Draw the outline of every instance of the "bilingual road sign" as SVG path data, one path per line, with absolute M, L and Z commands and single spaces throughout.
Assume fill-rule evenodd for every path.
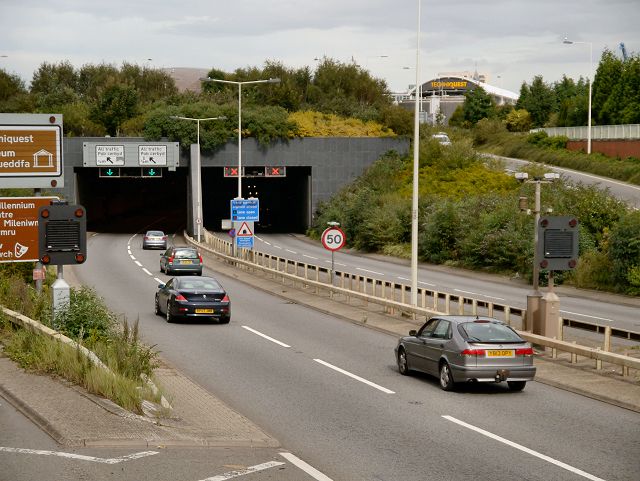
M 238 222 L 248 221 L 255 222 L 259 221 L 259 199 L 255 198 L 251 199 L 231 199 L 231 221 Z
M 63 136 L 62 115 L 58 114 L 0 114 L 0 178 L 3 187 L 12 188 L 53 188 L 64 187 L 62 140 Z
M 138 146 L 138 158 L 140 166 L 167 166 L 167 145 L 147 145 L 143 144 Z
M 96 166 L 125 166 L 125 160 L 124 145 L 118 145 L 110 144 L 108 145 L 96 145 L 95 149 Z
M 240 222 L 235 223 L 236 230 L 235 237 L 236 246 L 239 248 L 253 249 L 254 245 L 254 234 L 253 236 L 254 227 L 253 222 L 244 222 L 240 223 Z
M 237 247 L 242 248 L 253 249 L 254 245 L 254 237 L 252 236 L 240 237 L 242 236 L 236 236 L 236 243 Z
M 2 197 L 0 201 L 0 262 L 31 262 L 38 261 L 39 244 L 38 239 L 38 230 L 39 208 L 49 206 L 52 200 L 59 200 L 58 197 Z

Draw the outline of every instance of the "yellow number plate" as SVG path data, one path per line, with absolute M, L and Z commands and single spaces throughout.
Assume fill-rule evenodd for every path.
M 214 313 L 214 310 L 212 309 L 197 309 L 195 310 L 196 314 L 210 314 Z
M 487 357 L 494 357 L 505 358 L 514 357 L 514 350 L 488 350 L 487 353 Z
M 192 261 L 190 260 L 183 260 L 182 259 L 181 264 L 192 264 Z

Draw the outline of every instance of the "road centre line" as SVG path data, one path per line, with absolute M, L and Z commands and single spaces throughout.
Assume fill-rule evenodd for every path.
M 281 346 L 286 348 L 290 348 L 291 346 L 284 343 L 266 335 L 258 331 L 247 326 L 243 325 L 241 327 L 255 334 L 264 338 Z
M 156 277 L 153 279 L 160 284 L 164 284 L 166 283 L 162 280 Z
M 366 269 L 357 267 L 356 270 L 382 276 L 384 276 L 384 273 L 382 273 Z
M 312 259 L 317 260 L 319 259 L 316 257 L 305 254 L 303 254 L 303 258 L 304 257 Z
M 308 464 L 291 453 L 286 452 L 282 452 L 278 454 L 283 457 L 303 471 L 318 481 L 334 481 L 322 473 Z
M 395 394 L 395 392 L 381 386 L 340 368 L 320 359 L 314 359 L 314 361 L 319 363 L 331 369 L 343 374 L 356 380 L 388 394 Z
M 296 254 L 299 254 L 295 251 L 289 249 L 285 249 L 286 251 L 290 253 L 298 255 Z
M 273 247 L 278 249 L 282 249 L 282 247 L 274 244 Z
M 212 477 L 207 478 L 200 481 L 225 481 L 234 478 L 257 472 L 261 471 L 278 466 L 284 465 L 286 463 L 275 461 L 271 461 L 259 465 L 251 466 L 241 470 L 232 471 L 219 475 Z
M 480 293 L 469 291 L 462 290 L 458 289 L 454 289 L 455 292 L 459 292 L 464 294 L 468 294 L 480 296 L 492 299 L 500 300 L 504 301 L 506 299 L 499 297 L 491 296 Z
M 142 270 L 147 274 L 150 276 L 154 275 L 147 269 L 143 267 Z
M 574 312 L 561 310 L 560 312 L 568 314 L 576 315 L 594 319 L 601 320 L 609 322 L 614 322 L 612 319 L 604 318 L 596 316 L 587 315 L 582 313 L 578 313 Z
M 135 263 L 137 265 L 140 267 L 143 267 L 141 263 L 140 262 L 136 260 Z
M 101 458 L 71 453 L 59 452 L 43 450 L 38 450 L 18 448 L 0 447 L 0 451 L 25 454 L 33 454 L 49 456 L 53 456 L 105 464 L 117 464 L 122 462 L 159 454 L 158 452 L 150 451 L 141 452 L 115 458 Z
M 135 261 L 136 259 L 129 251 L 130 258 Z
M 435 287 L 436 285 L 436 284 L 424 282 L 422 281 L 418 281 L 419 284 L 428 285 L 426 286 Z
M 477 432 L 492 439 L 496 440 L 514 448 L 536 457 L 593 481 L 604 481 L 603 479 L 595 476 L 557 460 L 528 448 L 487 431 L 459 420 L 451 416 L 443 415 L 442 417 L 461 426 Z

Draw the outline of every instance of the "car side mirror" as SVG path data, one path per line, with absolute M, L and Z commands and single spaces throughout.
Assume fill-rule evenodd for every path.
M 417 335 L 417 331 L 415 330 L 410 330 L 409 332 L 409 336 L 415 336 Z
M 167 285 L 163 283 L 159 283 L 161 284 L 158 284 L 158 288 L 161 289 L 165 287 Z

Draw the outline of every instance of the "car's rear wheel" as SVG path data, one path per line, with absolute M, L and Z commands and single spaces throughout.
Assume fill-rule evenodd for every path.
M 397 361 L 399 373 L 403 375 L 408 375 L 410 374 L 410 370 L 408 364 L 406 353 L 404 349 L 400 348 L 398 352 L 398 356 Z
M 451 391 L 454 389 L 455 383 L 454 383 L 450 367 L 446 361 L 443 361 L 440 366 L 439 372 L 440 386 L 443 390 L 447 391 Z
M 511 391 L 521 391 L 525 388 L 526 382 L 527 381 L 507 381 L 508 386 Z
M 230 316 L 226 317 L 221 317 L 219 321 L 220 324 L 228 324 L 230 321 Z
M 155 315 L 160 315 L 162 314 L 160 309 L 158 297 L 156 296 L 155 295 L 154 309 Z
M 166 309 L 166 321 L 169 323 L 171 323 L 175 321 L 175 319 L 173 315 L 172 316 L 170 308 L 170 304 L 171 303 L 167 302 Z

